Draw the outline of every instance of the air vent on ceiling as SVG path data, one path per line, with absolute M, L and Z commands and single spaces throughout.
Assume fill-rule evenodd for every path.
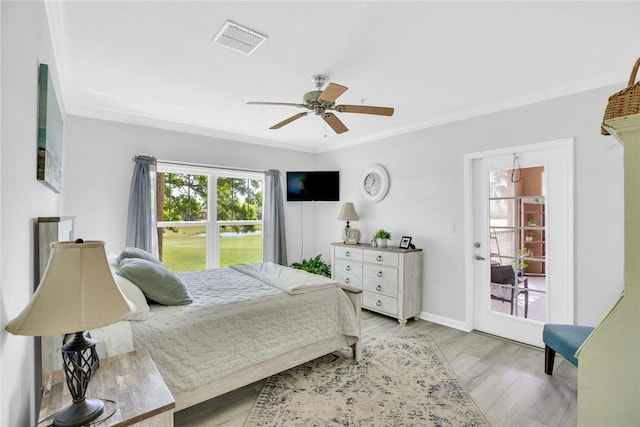
M 248 55 L 254 52 L 268 37 L 229 21 L 227 21 L 222 28 L 216 35 L 213 40 L 220 45 Z

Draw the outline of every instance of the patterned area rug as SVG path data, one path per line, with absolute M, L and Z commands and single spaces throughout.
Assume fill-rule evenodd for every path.
M 333 353 L 269 378 L 259 396 L 244 426 L 477 426 L 489 426 L 488 422 L 464 389 L 429 335 L 398 336 L 384 335 L 364 338 L 363 359 L 359 363 L 352 360 L 350 351 Z

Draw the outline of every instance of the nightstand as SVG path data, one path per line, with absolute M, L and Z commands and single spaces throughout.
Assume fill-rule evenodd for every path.
M 87 397 L 105 400 L 105 412 L 115 409 L 115 414 L 96 426 L 172 427 L 175 401 L 152 360 L 146 350 L 137 350 L 125 354 L 113 356 L 100 360 L 100 365 L 90 382 Z M 70 403 L 71 398 L 61 369 L 46 376 L 43 380 L 44 391 L 40 411 L 38 427 L 50 426 L 55 414 Z

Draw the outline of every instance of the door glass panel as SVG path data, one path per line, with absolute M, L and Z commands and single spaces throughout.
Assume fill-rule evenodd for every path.
M 547 235 L 545 215 L 545 186 L 544 167 L 532 167 L 516 170 L 498 170 L 489 172 L 489 218 L 490 282 L 491 291 L 489 304 L 491 311 L 507 315 L 541 321 L 545 321 L 546 267 L 546 247 Z

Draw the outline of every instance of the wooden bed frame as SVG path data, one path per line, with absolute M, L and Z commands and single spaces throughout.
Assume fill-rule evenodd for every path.
M 203 386 L 173 396 L 176 402 L 175 412 L 181 410 L 224 394 L 281 372 L 330 353 L 346 348 L 344 336 L 340 335 L 324 341 L 293 350 L 278 357 L 249 367 L 244 367 L 240 370 Z M 360 328 L 361 316 L 361 307 L 362 289 L 340 285 L 350 299 L 354 307 L 357 316 L 358 328 Z M 361 341 L 351 344 L 355 360 L 360 360 L 362 353 Z
M 250 366 L 246 366 L 236 372 L 232 373 L 213 382 L 191 390 L 173 395 L 176 402 L 175 412 L 216 397 L 266 378 L 322 356 L 345 348 L 345 338 L 342 334 L 329 339 L 288 352 L 273 359 Z M 47 345 L 43 344 L 42 350 L 43 364 L 43 377 L 61 366 L 60 345 Z M 341 285 L 341 287 L 352 303 L 356 314 L 359 329 L 360 331 L 362 289 Z M 361 360 L 361 345 L 359 341 L 351 345 L 355 360 Z

